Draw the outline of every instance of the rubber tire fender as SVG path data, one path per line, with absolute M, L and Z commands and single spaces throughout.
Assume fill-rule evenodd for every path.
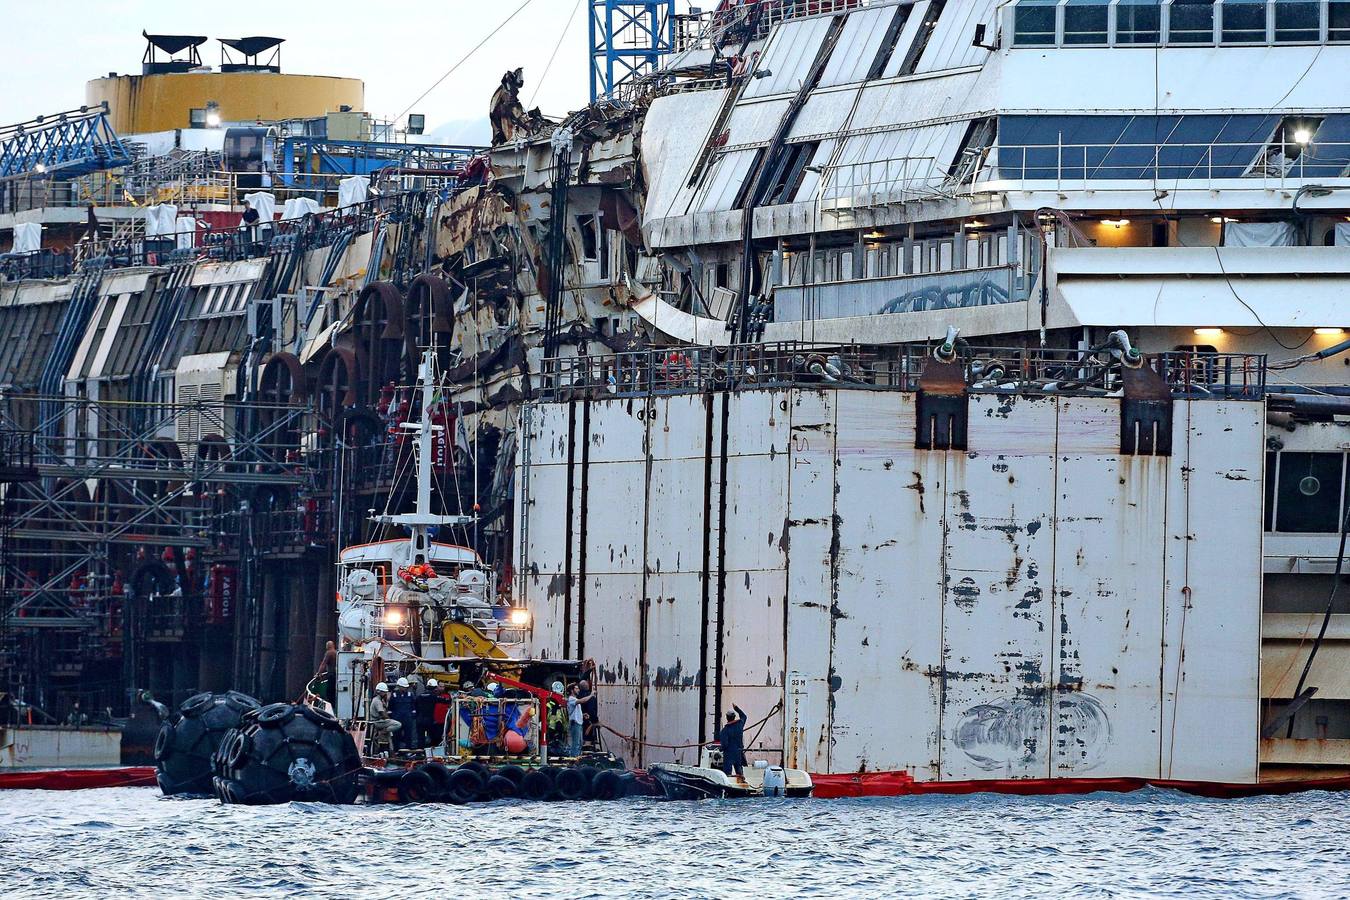
M 455 804 L 466 804 L 472 802 L 478 798 L 484 787 L 484 781 L 477 771 L 461 766 L 450 773 L 449 784 L 445 792 L 446 799 Z
M 170 755 L 173 749 L 175 734 L 174 726 L 168 722 L 164 722 L 161 726 L 156 736 L 153 754 L 155 761 L 163 761 Z
M 215 700 L 215 695 L 209 692 L 204 692 L 192 696 L 181 703 L 179 708 L 181 713 L 185 716 L 191 716 L 200 714 L 212 706 Z
M 491 773 L 487 766 L 482 763 L 476 761 L 472 761 L 458 765 L 457 770 L 467 770 L 475 772 L 479 775 L 480 779 L 484 782 L 490 777 Z
M 506 765 L 498 768 L 493 774 L 499 776 L 507 778 L 519 787 L 526 774 L 525 769 L 517 765 Z
M 338 722 L 337 717 L 328 712 L 306 704 L 300 704 L 298 707 L 300 714 L 316 724 L 322 725 L 328 723 L 334 723 Z
M 559 799 L 567 801 L 573 801 L 585 799 L 589 788 L 585 775 L 579 770 L 572 767 L 559 771 L 554 784 L 554 795 Z
M 405 803 L 421 803 L 430 802 L 434 797 L 435 785 L 432 777 L 420 767 L 406 771 L 399 780 L 397 789 L 400 802 Z
M 274 723 L 278 725 L 285 725 L 295 716 L 295 709 L 291 704 L 280 702 L 271 704 L 260 709 L 256 716 L 256 721 L 263 723 Z
M 597 771 L 591 782 L 591 796 L 597 800 L 615 800 L 624 795 L 624 785 L 618 772 L 611 769 Z
M 577 771 L 582 775 L 585 783 L 585 793 L 583 799 L 595 799 L 592 786 L 596 777 L 600 770 L 593 766 L 584 765 L 577 767 Z
M 519 789 L 516 783 L 506 776 L 494 775 L 487 782 L 485 790 L 491 799 L 511 799 L 519 796 Z
M 452 770 L 442 763 L 433 761 L 425 764 L 419 768 L 429 776 L 433 783 L 433 800 L 440 801 L 445 799 L 451 780 Z
M 540 801 L 547 800 L 553 791 L 553 781 L 549 776 L 538 770 L 534 770 L 526 773 L 519 786 L 520 797 L 533 801 Z
M 225 764 L 230 769 L 241 768 L 246 761 L 252 748 L 252 742 L 249 735 L 242 731 L 236 731 L 230 743 L 223 751 Z

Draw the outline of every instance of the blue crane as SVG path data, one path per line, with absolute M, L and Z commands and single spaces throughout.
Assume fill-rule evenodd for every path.
M 657 69 L 660 58 L 673 52 L 674 47 L 675 7 L 674 0 L 589 0 L 590 78 L 590 96 L 592 102 L 628 82 Z
M 130 154 L 108 121 L 107 103 L 94 108 L 84 107 L 0 128 L 0 181 L 31 176 L 74 178 L 97 171 L 125 166 L 133 162 Z

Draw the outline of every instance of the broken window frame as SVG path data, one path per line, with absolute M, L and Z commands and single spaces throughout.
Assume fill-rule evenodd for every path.
M 997 116 L 988 116 L 970 120 L 948 171 L 948 177 L 951 182 L 958 185 L 972 183 L 982 171 L 997 138 Z
M 1315 142 L 1316 135 L 1324 120 L 1323 116 L 1292 115 L 1282 117 L 1243 175 L 1250 177 L 1284 177 L 1293 170 L 1308 147 L 1294 140 L 1293 135 L 1298 129 L 1306 127 L 1312 135 L 1309 145 Z

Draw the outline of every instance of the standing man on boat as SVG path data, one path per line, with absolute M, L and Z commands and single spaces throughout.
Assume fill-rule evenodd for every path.
M 575 757 L 580 755 L 582 743 L 584 716 L 584 704 L 592 698 L 590 694 L 582 694 L 582 681 L 572 686 L 567 699 L 569 730 L 569 741 L 568 756 Z
M 734 772 L 737 779 L 744 782 L 744 726 L 748 718 L 745 712 L 733 703 L 733 711 L 726 712 L 726 723 L 717 736 L 722 752 L 722 771 L 729 776 Z
M 324 675 L 324 698 L 336 708 L 336 694 L 338 655 L 334 641 L 330 640 L 326 642 L 325 651 L 319 669 L 318 674 Z

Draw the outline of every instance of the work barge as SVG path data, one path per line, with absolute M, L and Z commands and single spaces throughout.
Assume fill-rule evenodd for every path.
M 609 749 L 633 767 L 693 763 L 733 703 L 766 720 L 747 757 L 892 792 L 1020 781 L 1028 790 L 1143 782 L 1266 787 L 1350 776 L 1350 600 L 1334 593 L 1344 519 L 1350 380 L 1345 376 L 1350 114 L 1336 90 L 1350 47 L 1323 3 L 1313 40 L 1289 41 L 1274 2 L 1259 42 L 1230 37 L 1215 5 L 1207 42 L 1186 39 L 1173 4 L 1134 4 L 1159 16 L 1125 21 L 1127 6 L 1103 6 L 1102 40 L 1077 40 L 1084 21 L 1037 1 L 736 3 L 684 22 L 679 46 L 658 69 L 557 122 L 493 105 L 500 141 L 450 172 L 387 175 L 366 199 L 257 229 L 219 228 L 171 251 L 88 252 L 71 274 L 51 279 L 8 259 L 0 302 L 0 421 L 5 457 L 3 661 L 9 678 L 37 704 L 72 696 L 127 712 L 131 688 L 169 700 L 233 687 L 268 701 L 300 696 L 336 627 L 337 550 L 401 536 L 368 511 L 412 509 L 404 424 L 423 415 L 413 381 L 428 350 L 436 372 L 433 513 L 464 520 L 437 538 L 470 549 L 491 568 L 503 602 L 528 609 L 530 658 L 594 662 Z

